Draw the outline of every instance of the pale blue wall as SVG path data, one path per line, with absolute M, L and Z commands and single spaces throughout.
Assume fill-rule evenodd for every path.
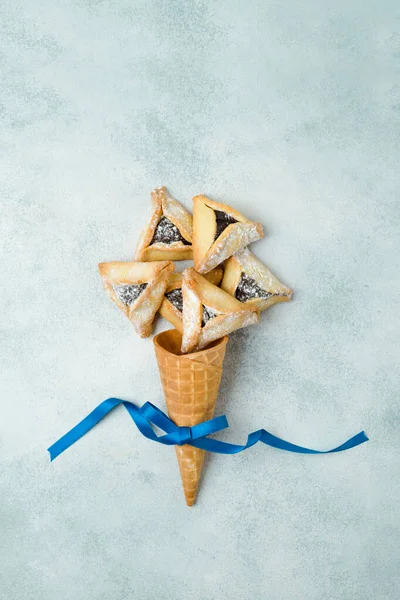
M 352 1 L 162 1 L 4 0 L 1 9 L 0 160 L 2 277 L 1 314 L 0 519 L 0 597 L 5 600 L 205 600 L 397 600 L 399 596 L 399 273 L 400 11 L 398 2 Z M 294 442 L 328 449 L 365 427 L 372 441 L 343 455 L 319 457 L 291 455 L 259 447 L 237 457 L 210 457 L 197 506 L 189 510 L 184 505 L 174 452 L 141 439 L 122 409 L 50 466 L 45 448 L 101 400 L 111 395 L 163 404 L 151 341 L 140 341 L 103 292 L 96 268 L 98 260 L 129 259 L 148 208 L 150 188 L 163 184 L 190 206 L 191 195 L 204 192 L 231 204 L 265 225 L 267 236 L 252 248 L 295 292 L 293 302 L 270 309 L 259 326 L 236 334 L 230 341 L 218 411 L 227 413 L 232 428 L 223 438 L 243 442 L 248 432 L 263 426 Z

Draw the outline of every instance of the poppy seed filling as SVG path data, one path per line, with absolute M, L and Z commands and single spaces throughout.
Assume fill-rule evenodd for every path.
M 184 239 L 177 227 L 168 219 L 164 216 L 162 216 L 156 228 L 150 245 L 158 243 L 170 244 L 176 242 L 181 242 L 185 245 L 192 245 L 185 239 Z
M 203 310 L 201 327 L 202 326 L 203 327 L 207 324 L 209 320 L 217 316 L 216 312 L 210 308 L 205 306 L 206 305 L 202 305 Z
M 166 293 L 165 296 L 180 312 L 183 312 L 183 297 L 181 288 L 178 288 Z M 204 327 L 210 319 L 211 319 L 218 315 L 215 311 L 208 307 L 202 305 L 203 312 L 202 313 L 202 321 L 201 326 Z
M 216 232 L 215 236 L 214 241 L 220 236 L 227 227 L 231 224 L 237 223 L 237 220 L 232 217 L 226 213 L 222 211 L 214 210 L 216 217 Z
M 268 292 L 260 287 L 253 278 L 248 277 L 243 271 L 241 277 L 235 292 L 235 296 L 239 301 L 244 302 L 250 299 L 254 298 L 258 298 L 267 299 L 274 294 Z
M 182 289 L 178 288 L 166 293 L 165 296 L 173 305 L 176 308 L 181 312 L 183 311 L 183 302 Z
M 147 282 L 142 284 L 130 284 L 115 286 L 113 288 L 118 298 L 121 302 L 127 306 L 129 306 L 137 299 L 147 286 Z

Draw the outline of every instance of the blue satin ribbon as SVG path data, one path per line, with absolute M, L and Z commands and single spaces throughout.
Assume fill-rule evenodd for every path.
M 237 445 L 205 437 L 229 427 L 226 416 L 220 416 L 191 427 L 179 427 L 163 412 L 151 403 L 147 402 L 140 408 L 131 402 L 115 398 L 109 398 L 100 404 L 80 422 L 56 442 L 48 448 L 51 462 L 53 460 L 91 430 L 95 425 L 118 405 L 124 405 L 140 432 L 148 439 L 166 445 L 182 445 L 187 444 L 211 452 L 223 454 L 235 454 L 247 449 L 259 442 L 275 448 L 292 452 L 306 454 L 326 454 L 344 451 L 366 442 L 368 438 L 363 431 L 354 436 L 344 443 L 333 449 L 325 451 L 314 450 L 299 446 L 283 440 L 262 429 L 249 433 L 246 445 Z M 153 429 L 154 426 L 162 430 L 166 434 L 158 436 Z

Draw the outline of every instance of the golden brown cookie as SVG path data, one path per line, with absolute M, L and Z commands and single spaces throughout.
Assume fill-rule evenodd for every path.
M 147 337 L 151 334 L 154 317 L 163 299 L 170 275 L 174 269 L 173 263 L 169 261 L 149 262 L 115 262 L 99 263 L 99 271 L 102 278 L 104 287 L 113 301 L 118 307 L 130 320 L 141 337 Z
M 183 303 L 182 319 L 183 323 L 182 352 L 185 353 L 203 348 L 211 342 L 225 336 L 237 329 L 259 322 L 259 313 L 256 307 L 244 305 L 227 293 L 211 283 L 192 268 L 183 271 L 182 287 Z
M 245 248 L 228 259 L 225 265 L 224 275 L 221 287 L 227 292 L 243 303 L 257 307 L 261 311 L 279 302 L 286 302 L 291 300 L 292 290 L 281 283 L 265 265 L 259 261 L 249 249 Z
M 151 191 L 152 205 L 152 212 L 148 224 L 141 234 L 135 255 L 136 260 L 141 261 L 176 260 L 192 259 L 192 216 L 178 201 L 171 197 L 164 186 Z
M 263 237 L 263 228 L 261 224 L 249 220 L 231 207 L 211 200 L 202 194 L 193 198 L 193 254 L 195 270 L 202 274 L 211 270 L 238 251 L 250 243 Z
M 168 321 L 181 333 L 183 332 L 182 313 L 183 308 L 182 285 L 182 273 L 172 273 L 169 278 L 168 285 L 161 305 L 159 311 L 162 317 Z M 217 267 L 205 275 L 205 278 L 218 287 L 223 277 L 223 268 Z

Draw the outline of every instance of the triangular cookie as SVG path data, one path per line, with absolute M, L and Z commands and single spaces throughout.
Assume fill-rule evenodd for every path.
M 202 194 L 193 198 L 193 250 L 194 264 L 196 271 L 203 274 L 209 271 L 241 249 L 250 243 L 263 237 L 263 229 L 262 224 L 250 221 L 230 206 L 213 201 Z
M 247 247 L 241 251 L 235 254 L 226 262 L 224 276 L 221 286 L 225 291 L 247 306 L 253 305 L 262 311 L 276 303 L 290 301 L 292 294 L 292 290 L 281 283 L 263 263 L 261 263 Z
M 108 262 L 99 264 L 99 270 L 103 281 L 103 285 L 113 301 L 130 320 L 141 337 L 147 337 L 151 334 L 154 317 L 162 301 L 168 283 L 168 279 L 174 268 L 173 262 L 168 261 L 159 262 Z
M 168 321 L 181 333 L 183 332 L 182 312 L 183 308 L 182 283 L 182 273 L 172 273 L 169 278 L 168 285 L 161 305 L 159 309 L 160 315 Z M 223 277 L 223 268 L 217 267 L 205 275 L 205 278 L 218 287 Z
M 151 191 L 152 205 L 152 213 L 146 228 L 142 231 L 135 255 L 136 260 L 141 261 L 174 260 L 186 260 L 192 258 L 192 216 L 180 203 L 170 196 L 165 187 L 161 187 Z
M 182 318 L 183 322 L 182 351 L 184 353 L 203 348 L 213 341 L 223 337 L 237 329 L 259 322 L 259 313 L 255 307 L 247 307 L 197 273 L 194 268 L 184 270 L 182 284 L 183 306 Z

